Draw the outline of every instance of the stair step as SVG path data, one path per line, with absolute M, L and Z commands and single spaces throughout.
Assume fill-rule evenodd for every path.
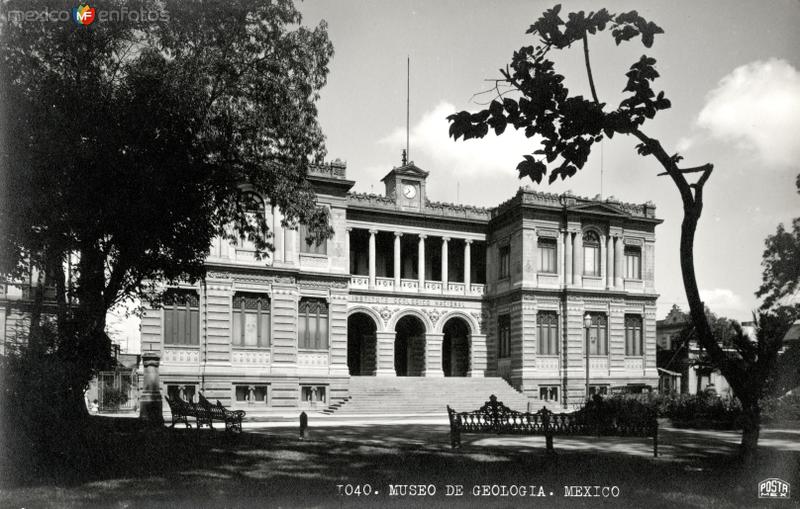
M 474 410 L 483 405 L 492 393 L 511 408 L 526 411 L 528 399 L 501 378 L 468 378 L 446 377 L 442 378 L 408 377 L 379 378 L 373 377 L 352 377 L 350 381 L 349 396 L 343 400 L 338 401 L 322 411 L 327 414 L 344 415 L 369 414 L 405 414 L 428 413 L 445 414 L 447 405 L 460 411 Z

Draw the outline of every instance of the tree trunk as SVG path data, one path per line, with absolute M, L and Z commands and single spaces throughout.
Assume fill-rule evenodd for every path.
M 742 401 L 743 410 L 742 427 L 742 439 L 740 445 L 740 453 L 744 459 L 750 460 L 756 457 L 758 442 L 760 431 L 760 408 L 757 400 L 754 401 Z

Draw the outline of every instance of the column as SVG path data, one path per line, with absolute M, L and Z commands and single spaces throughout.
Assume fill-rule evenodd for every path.
M 565 260 L 565 266 L 566 272 L 565 285 L 570 287 L 573 283 L 573 249 L 572 232 L 568 231 L 566 233 Z
M 450 239 L 449 237 L 442 237 L 442 250 L 441 271 L 441 275 L 442 287 L 443 293 L 447 292 L 449 280 L 448 267 L 448 243 Z
M 566 231 L 561 230 L 556 244 L 557 252 L 557 272 L 559 284 L 564 286 L 566 283 L 566 268 L 565 257 Z
M 273 227 L 274 249 L 274 260 L 279 262 L 284 260 L 283 253 L 284 249 L 283 244 L 284 236 L 282 223 L 283 215 L 277 206 L 274 208 L 273 220 L 274 222 Z
M 396 377 L 396 372 L 394 362 L 394 345 L 396 333 L 392 331 L 390 332 L 376 332 L 376 376 L 383 377 Z
M 624 248 L 622 236 L 619 235 L 615 237 L 615 287 L 619 289 L 623 289 L 624 283 L 623 279 L 624 265 L 624 253 L 623 248 Z
M 425 240 L 427 235 L 423 234 L 419 234 L 418 253 L 418 288 L 420 292 L 424 291 L 425 285 Z
M 614 281 L 614 250 L 613 237 L 609 234 L 606 239 L 606 288 L 609 289 L 613 287 Z
M 401 287 L 401 238 L 403 234 L 400 232 L 394 232 L 394 246 L 393 261 L 394 269 L 393 273 L 394 277 L 394 284 L 395 290 L 399 290 Z
M 297 241 L 298 231 L 296 225 L 288 228 L 284 229 L 284 261 L 288 263 L 295 263 L 297 256 L 296 256 L 298 245 Z
M 464 276 L 465 294 L 469 295 L 471 292 L 471 247 L 472 239 L 465 239 L 464 262 Z
M 351 264 L 350 255 L 350 235 L 353 227 L 346 227 L 345 247 L 345 251 L 346 265 L 348 273 L 350 273 L 352 268 Z
M 426 333 L 424 337 L 425 343 L 425 365 L 422 376 L 429 377 L 444 377 L 444 373 L 442 367 L 442 353 L 443 333 Z
M 574 250 L 573 259 L 574 264 L 573 271 L 573 284 L 577 286 L 582 286 L 583 264 L 584 266 L 583 255 L 583 248 L 582 231 L 578 230 L 575 234 L 575 239 L 573 245 Z
M 376 242 L 375 237 L 378 230 L 372 229 L 369 230 L 369 235 L 368 260 L 369 288 L 372 289 L 375 287 L 375 283 L 376 271 L 375 267 L 376 251 Z

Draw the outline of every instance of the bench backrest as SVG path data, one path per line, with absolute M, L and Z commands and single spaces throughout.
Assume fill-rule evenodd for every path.
M 500 433 L 509 432 L 530 433 L 585 434 L 640 436 L 653 436 L 658 425 L 654 412 L 646 411 L 638 415 L 629 412 L 616 415 L 602 411 L 601 407 L 588 407 L 574 413 L 555 413 L 544 408 L 536 412 L 520 412 L 510 409 L 497 399 L 495 395 L 491 395 L 489 400 L 480 409 L 468 412 L 458 412 L 447 406 L 451 429 L 467 432 L 495 432 Z

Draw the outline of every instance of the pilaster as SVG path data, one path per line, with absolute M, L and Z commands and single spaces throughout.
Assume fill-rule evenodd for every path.
M 444 377 L 442 366 L 442 347 L 444 334 L 440 333 L 425 333 L 425 366 L 422 375 L 426 377 Z

